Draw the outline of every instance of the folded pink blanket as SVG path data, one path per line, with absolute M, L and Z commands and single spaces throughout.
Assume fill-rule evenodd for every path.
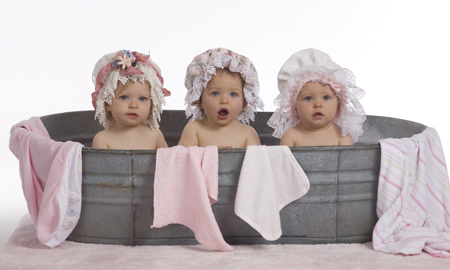
M 300 198 L 308 192 L 310 185 L 309 180 L 287 146 L 250 146 L 247 147 L 245 156 L 241 171 L 235 203 L 235 213 L 261 234 L 266 240 L 273 241 L 278 239 L 282 234 L 279 211 L 288 204 Z
M 199 243 L 214 250 L 225 251 L 230 251 L 234 249 L 225 242 L 218 226 L 211 208 L 211 204 L 216 203 L 218 196 L 218 151 L 217 146 L 209 146 L 205 148 L 200 148 L 196 146 L 186 148 L 182 146 L 176 146 L 169 148 L 158 148 L 157 153 L 154 186 L 154 218 L 152 228 L 159 228 L 174 223 L 182 224 L 188 227 L 195 233 L 195 237 Z
M 53 248 L 64 242 L 74 228 L 78 221 L 81 209 L 81 182 L 82 172 L 81 153 L 82 145 L 75 142 L 56 142 L 50 138 L 46 129 L 38 117 L 33 117 L 14 125 L 11 131 L 9 146 L 14 155 L 19 159 L 19 167 L 23 190 L 29 212 L 35 224 L 38 238 L 41 243 Z
M 438 134 L 433 128 L 428 128 L 421 133 L 410 138 L 380 140 L 382 154 L 378 188 L 377 213 L 379 219 L 373 231 L 373 245 L 375 250 L 393 254 L 419 254 L 423 250 L 436 257 L 450 257 L 450 216 L 450 184 L 444 155 Z

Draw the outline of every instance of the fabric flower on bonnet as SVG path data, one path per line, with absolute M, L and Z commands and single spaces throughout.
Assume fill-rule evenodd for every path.
M 239 73 L 244 81 L 244 87 L 243 91 L 247 106 L 239 115 L 237 120 L 247 125 L 251 119 L 253 122 L 257 109 L 263 109 L 264 105 L 259 95 L 259 85 L 257 72 L 252 62 L 247 57 L 243 56 L 224 48 L 215 48 L 207 51 L 195 57 L 187 68 L 185 79 L 185 85 L 188 91 L 185 98 L 186 110 L 186 117 L 191 117 L 190 121 L 201 119 L 204 117 L 201 110 L 197 104 L 205 87 L 215 73 L 217 68 L 228 68 L 231 72 L 235 72 Z
M 268 125 L 275 129 L 273 136 L 281 138 L 288 129 L 296 125 L 301 121 L 298 116 L 296 110 L 296 101 L 299 94 L 305 84 L 311 81 L 319 82 L 329 85 L 338 97 L 339 101 L 338 111 L 333 122 L 340 126 L 342 131 L 342 136 L 351 135 L 354 144 L 363 133 L 363 124 L 366 118 L 365 112 L 359 101 L 365 94 L 365 91 L 355 85 L 355 76 L 350 70 L 341 67 L 331 60 L 330 56 L 321 51 L 311 48 L 294 53 L 283 65 L 280 70 L 278 76 L 278 86 L 280 93 L 273 102 L 278 107 L 269 120 Z

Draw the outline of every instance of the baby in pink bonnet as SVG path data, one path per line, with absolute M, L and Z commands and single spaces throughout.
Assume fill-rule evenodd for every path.
M 96 111 L 95 115 L 106 130 L 98 133 L 93 140 L 92 147 L 96 148 L 117 149 L 156 149 L 162 147 L 168 147 L 163 135 L 159 129 L 159 122 L 162 111 L 162 105 L 165 104 L 164 96 L 169 96 L 170 92 L 162 86 L 164 82 L 159 67 L 147 55 L 127 50 L 121 50 L 114 53 L 107 54 L 98 61 L 93 70 L 93 82 L 96 90 L 92 93 L 92 103 Z
M 251 61 L 246 57 L 224 48 L 217 48 L 205 52 L 195 57 L 187 69 L 185 80 L 185 85 L 188 90 L 185 100 L 187 105 L 186 112 L 187 117 L 191 117 L 190 121 L 185 127 L 178 144 L 186 147 L 193 146 L 204 147 L 210 145 L 226 148 L 244 148 L 250 145 L 260 145 L 259 136 L 253 128 L 248 126 L 249 120 L 253 120 L 257 109 L 263 109 L 263 103 L 259 96 L 259 86 L 257 73 Z
M 280 93 L 274 102 L 278 107 L 269 120 L 267 124 L 275 129 L 273 135 L 281 139 L 280 144 L 290 146 L 351 145 L 363 134 L 363 124 L 366 118 L 365 112 L 359 101 L 365 94 L 364 90 L 355 85 L 355 77 L 351 71 L 338 65 L 326 54 L 316 49 L 306 49 L 293 54 L 284 64 L 278 73 L 278 86 Z

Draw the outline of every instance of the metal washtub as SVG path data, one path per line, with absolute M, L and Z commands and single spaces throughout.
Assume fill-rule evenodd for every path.
M 281 209 L 282 237 L 275 241 L 267 241 L 249 225 L 234 214 L 234 203 L 241 167 L 246 149 L 219 149 L 219 201 L 211 206 L 225 240 L 230 244 L 312 244 L 335 243 L 361 243 L 371 241 L 373 228 L 377 220 L 376 211 L 377 187 L 381 153 L 378 140 L 391 137 L 396 138 L 409 137 L 424 130 L 427 126 L 414 122 L 386 117 L 368 116 L 364 126 L 364 132 L 356 145 L 349 146 L 296 147 L 291 149 L 293 154 L 309 178 L 311 185 L 309 192 L 305 196 Z M 156 150 L 106 150 L 90 148 L 94 135 L 103 129 L 94 118 L 94 111 L 78 111 L 51 115 L 40 117 L 53 140 L 60 141 L 74 140 L 85 145 L 82 155 L 83 163 L 82 208 L 80 220 L 68 240 L 89 243 L 135 245 L 183 245 L 198 244 L 192 231 L 183 225 L 174 224 L 161 228 L 150 229 L 153 219 L 153 186 L 156 156 Z M 161 116 L 161 129 L 170 147 L 176 145 L 187 121 L 182 110 L 165 110 Z M 278 145 L 280 140 L 271 136 L 273 131 L 266 123 L 273 112 L 257 112 L 255 122 L 250 123 L 258 133 L 263 145 Z

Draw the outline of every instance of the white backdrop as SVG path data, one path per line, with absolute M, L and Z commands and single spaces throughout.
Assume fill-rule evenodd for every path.
M 249 57 L 258 70 L 265 111 L 274 111 L 273 99 L 278 95 L 276 76 L 282 64 L 293 52 L 312 47 L 328 53 L 336 63 L 353 71 L 356 76 L 358 86 L 366 90 L 366 96 L 361 100 L 367 114 L 395 117 L 419 122 L 436 128 L 440 135 L 447 158 L 450 154 L 450 130 L 448 126 L 449 86 L 447 80 L 450 70 L 449 1 L 378 0 L 374 1 L 348 0 L 335 1 L 331 0 L 281 0 L 277 1 L 249 0 L 132 1 L 86 1 L 37 1 L 3 0 L 0 4 L 0 67 L 2 94 L 10 100 L 1 106 L 0 147 L 2 180 L 0 191 L 0 247 L 4 244 L 19 220 L 27 211 L 22 192 L 17 160 L 8 149 L 9 132 L 12 125 L 30 117 L 57 113 L 92 109 L 90 95 L 94 89 L 91 79 L 91 72 L 96 61 L 105 54 L 122 49 L 150 52 L 153 60 L 161 67 L 166 86 L 172 93 L 164 109 L 184 109 L 184 77 L 186 68 L 194 56 L 210 48 L 225 47 Z

